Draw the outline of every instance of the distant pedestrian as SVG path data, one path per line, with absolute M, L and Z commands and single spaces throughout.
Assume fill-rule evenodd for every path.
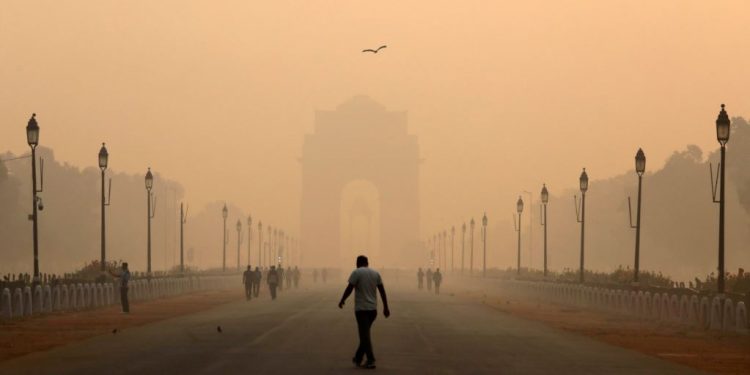
M 271 266 L 267 274 L 266 278 L 272 300 L 276 300 L 277 286 L 278 288 L 280 278 L 275 266 Z
M 327 279 L 327 269 L 325 268 L 323 268 L 321 272 L 321 276 L 323 284 L 324 283 L 326 283 Z
M 245 288 L 245 294 L 248 301 L 252 299 L 253 290 L 253 286 L 255 277 L 250 265 L 248 265 L 246 270 L 243 274 L 242 281 Z
M 278 290 L 281 291 L 284 289 L 284 282 L 285 272 L 280 263 L 278 267 L 276 270 L 278 277 Z
M 292 285 L 293 276 L 293 269 L 292 271 L 291 267 L 287 267 L 287 268 L 284 273 L 285 274 L 286 286 L 287 289 L 291 289 Z
M 299 282 L 301 277 L 301 273 L 297 266 L 295 266 L 293 273 L 293 280 L 295 289 L 297 289 L 299 286 Z
M 418 285 L 418 289 L 421 290 L 423 289 L 423 285 L 424 273 L 420 266 L 417 273 Z
M 256 298 L 259 296 L 260 286 L 262 279 L 262 273 L 259 267 L 256 267 L 254 272 L 253 273 L 253 293 Z
M 435 294 L 440 294 L 440 287 L 442 280 L 442 275 L 439 268 L 438 267 L 433 275 L 433 280 L 435 288 Z
M 360 343 L 353 359 L 354 366 L 375 369 L 375 358 L 373 352 L 370 332 L 371 327 L 377 316 L 377 301 L 376 288 L 379 292 L 383 303 L 383 313 L 386 318 L 390 317 L 390 312 L 384 287 L 380 274 L 376 271 L 369 268 L 368 257 L 361 255 L 357 257 L 356 264 L 357 268 L 351 273 L 347 286 L 339 303 L 339 308 L 343 308 L 347 298 L 355 291 L 355 315 L 358 327 Z M 367 360 L 364 365 L 360 364 L 366 355 Z
M 433 277 L 433 273 L 431 269 L 429 267 L 425 275 L 426 276 L 427 286 L 427 290 L 430 291 L 432 290 Z
M 317 269 L 313 269 L 313 279 L 314 283 L 317 283 L 318 275 L 318 271 Z
M 120 279 L 120 294 L 121 300 L 122 312 L 129 315 L 129 305 L 128 292 L 129 288 L 128 286 L 131 275 L 129 271 L 127 262 L 123 262 L 121 266 L 121 271 L 118 275 L 110 271 L 111 275 Z

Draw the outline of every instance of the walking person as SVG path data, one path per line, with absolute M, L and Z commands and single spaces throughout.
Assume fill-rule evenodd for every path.
M 427 286 L 427 290 L 430 291 L 432 290 L 433 277 L 433 273 L 431 269 L 429 267 L 425 275 L 426 276 Z
M 435 294 L 440 294 L 440 287 L 442 280 L 442 275 L 439 268 L 438 267 L 433 275 L 433 280 L 435 288 Z
M 128 286 L 131 275 L 129 271 L 127 262 L 123 262 L 121 266 L 121 271 L 119 275 L 109 271 L 112 276 L 120 279 L 120 293 L 122 309 L 122 313 L 129 314 L 129 307 L 128 290 L 129 290 Z
M 255 270 L 253 273 L 253 293 L 256 298 L 259 296 L 260 286 L 262 278 L 262 273 L 259 267 L 256 266 Z
M 420 266 L 417 273 L 418 283 L 418 289 L 421 290 L 423 289 L 423 285 L 424 273 Z
M 338 305 L 342 309 L 347 298 L 355 291 L 355 316 L 357 323 L 360 343 L 353 359 L 354 366 L 375 369 L 375 358 L 373 352 L 370 332 L 371 327 L 377 316 L 377 301 L 376 288 L 379 292 L 383 303 L 383 314 L 387 319 L 390 315 L 385 289 L 380 275 L 377 271 L 370 269 L 368 259 L 366 256 L 361 255 L 357 257 L 356 264 L 357 268 L 351 273 L 347 286 Z M 365 356 L 367 357 L 366 363 L 362 366 L 362 362 Z
M 299 286 L 299 282 L 301 277 L 301 273 L 297 266 L 296 265 L 293 272 L 293 277 L 294 287 L 296 290 Z
M 277 288 L 279 284 L 279 275 L 276 270 L 275 266 L 271 266 L 271 267 L 267 274 L 266 278 L 269 288 L 272 300 L 276 299 Z
M 291 267 L 287 267 L 287 268 L 284 273 L 285 274 L 286 286 L 287 289 L 291 289 L 292 285 L 293 273 L 293 269 L 292 271 Z
M 278 291 L 282 291 L 284 288 L 284 283 L 285 271 L 281 265 L 280 263 L 278 267 L 276 270 L 278 278 L 278 282 L 277 285 Z
M 248 265 L 246 270 L 243 274 L 242 281 L 245 288 L 245 296 L 248 301 L 252 299 L 254 281 L 255 279 L 254 273 L 250 265 Z
M 321 272 L 321 276 L 323 284 L 324 283 L 326 283 L 327 279 L 327 269 L 325 268 L 323 268 Z

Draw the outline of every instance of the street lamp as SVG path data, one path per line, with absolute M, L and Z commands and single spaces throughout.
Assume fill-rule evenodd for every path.
M 580 211 L 577 201 L 577 197 L 574 195 L 574 201 L 575 205 L 577 222 L 581 223 L 580 253 L 580 283 L 584 283 L 584 256 L 585 234 L 585 196 L 588 189 L 588 176 L 584 167 L 579 179 L 579 186 L 581 193 L 581 198 Z
M 238 237 L 237 250 L 237 270 L 240 270 L 240 250 L 242 239 L 242 224 L 240 219 L 238 219 L 236 225 L 237 233 Z
M 486 275 L 486 248 L 487 228 L 488 220 L 485 212 L 482 219 L 482 223 L 483 251 L 483 273 L 482 277 L 484 278 Z
M 447 230 L 443 230 L 442 237 L 442 248 L 443 252 L 442 256 L 443 262 L 443 268 L 444 272 L 447 267 Z
M 452 226 L 451 229 L 451 272 L 454 272 L 455 268 L 454 266 L 454 262 L 455 236 L 455 226 Z
M 147 172 L 145 176 L 145 186 L 147 193 L 147 274 L 150 278 L 151 272 L 151 220 L 155 215 L 155 203 L 152 208 L 152 204 L 154 199 L 152 192 L 153 184 L 153 176 L 149 167 Z
M 27 124 L 26 130 L 27 138 L 27 142 L 31 149 L 32 181 L 32 214 L 28 217 L 32 221 L 33 233 L 33 263 L 34 283 L 39 282 L 38 243 L 38 211 L 43 210 L 42 198 L 36 195 L 43 191 L 43 160 L 40 158 L 41 172 L 41 183 L 39 188 L 37 188 L 36 157 L 35 151 L 39 140 L 39 127 L 35 118 L 35 113 L 33 113 Z
M 720 145 L 721 155 L 721 160 L 719 166 L 719 174 L 718 179 L 715 183 L 711 175 L 713 201 L 720 204 L 719 217 L 718 272 L 718 293 L 723 295 L 725 291 L 725 268 L 724 264 L 725 236 L 725 179 L 726 145 L 730 136 L 730 128 L 731 122 L 723 104 L 721 104 L 721 110 L 716 121 L 716 129 L 717 139 Z M 719 200 L 716 199 L 716 192 L 717 184 L 719 189 Z
M 473 238 L 475 223 L 473 217 L 470 222 L 470 273 L 473 277 L 473 257 L 474 241 L 474 236 Z
M 633 226 L 632 219 L 632 211 L 630 197 L 628 197 L 629 209 L 629 215 L 630 227 L 636 230 L 635 248 L 634 269 L 634 284 L 638 286 L 639 280 L 639 265 L 641 216 L 641 201 L 642 181 L 642 177 L 645 171 L 646 162 L 646 158 L 643 150 L 639 148 L 635 157 L 635 169 L 638 176 L 638 192 L 637 203 L 636 224 Z
M 549 194 L 545 184 L 544 183 L 541 192 L 542 211 L 541 225 L 543 226 L 544 252 L 544 277 L 546 278 L 548 272 L 547 259 L 547 205 L 549 198 Z
M 466 228 L 466 224 L 465 221 L 462 225 L 462 234 L 461 255 L 461 273 L 462 275 L 464 271 L 465 247 L 465 240 Z
M 225 203 L 222 209 L 223 227 L 223 253 L 222 270 L 226 272 L 226 246 L 227 238 L 226 223 L 228 215 L 228 209 Z
M 102 273 L 106 270 L 105 266 L 106 258 L 106 248 L 105 225 L 105 207 L 110 205 L 105 196 L 105 172 L 108 166 L 108 152 L 105 146 L 105 143 L 103 143 L 98 155 L 98 162 L 101 172 L 101 269 Z M 111 196 L 111 178 L 110 180 L 110 198 Z
M 252 234 L 252 219 L 251 215 L 248 215 L 247 221 L 248 233 L 248 237 L 247 260 L 249 266 L 251 262 L 251 254 Z
M 180 212 L 180 273 L 184 273 L 185 269 L 184 268 L 184 225 L 187 219 L 187 210 L 183 210 L 184 203 L 181 203 Z
M 521 255 L 521 220 L 524 204 L 521 196 L 519 196 L 517 203 L 517 215 L 518 217 L 517 224 L 514 216 L 514 222 L 515 230 L 518 234 L 517 245 L 517 275 L 520 275 Z
M 262 221 L 259 220 L 258 223 L 258 267 L 262 267 L 263 263 L 262 262 L 262 234 L 263 234 L 262 230 L 263 226 Z

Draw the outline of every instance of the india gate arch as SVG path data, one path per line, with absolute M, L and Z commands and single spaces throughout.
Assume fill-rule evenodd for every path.
M 421 259 L 418 240 L 419 226 L 419 171 L 420 161 L 417 137 L 407 133 L 407 113 L 403 111 L 390 111 L 367 96 L 356 96 L 338 106 L 335 110 L 315 111 L 314 133 L 305 135 L 301 159 L 302 183 L 300 237 L 302 249 L 302 264 L 307 267 L 323 267 L 354 266 L 354 259 L 344 259 L 340 241 L 341 206 L 342 190 L 350 181 L 364 180 L 373 184 L 378 190 L 380 219 L 380 259 L 371 259 L 373 265 L 391 267 L 415 267 Z M 366 255 L 369 249 L 361 249 Z

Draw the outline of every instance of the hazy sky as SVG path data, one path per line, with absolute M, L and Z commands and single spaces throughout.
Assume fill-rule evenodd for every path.
M 315 109 L 331 109 L 355 94 L 367 94 L 393 110 L 408 110 L 411 132 L 418 135 L 423 158 L 422 183 L 423 229 L 428 231 L 484 209 L 510 217 L 519 190 L 537 191 L 545 181 L 553 192 L 576 185 L 581 166 L 586 166 L 592 179 L 605 178 L 630 169 L 638 146 L 647 152 L 649 169 L 658 168 L 672 152 L 692 142 L 707 150 L 717 147 L 713 122 L 723 101 L 731 116 L 750 115 L 748 1 L 735 1 L 409 1 L 33 1 L 0 1 L 0 149 L 26 153 L 24 127 L 31 112 L 38 112 L 42 144 L 54 148 L 57 158 L 81 166 L 93 166 L 102 140 L 108 143 L 112 169 L 144 174 L 147 166 L 183 183 L 194 206 L 214 200 L 231 200 L 266 220 L 294 229 L 298 225 L 300 178 L 298 158 L 304 134 L 312 131 Z M 359 50 L 389 44 L 379 55 L 361 54 Z

